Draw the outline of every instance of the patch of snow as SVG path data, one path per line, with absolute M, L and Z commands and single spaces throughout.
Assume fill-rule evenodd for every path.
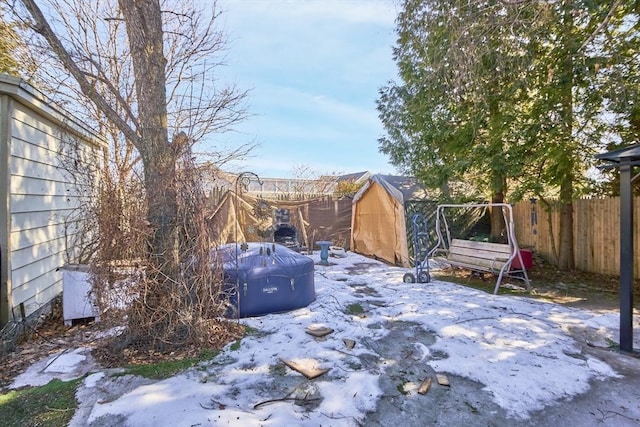
M 532 413 L 563 399 L 569 399 L 588 391 L 593 380 L 617 377 L 617 373 L 604 361 L 585 355 L 569 331 L 578 328 L 588 329 L 604 339 L 618 336 L 618 316 L 616 312 L 602 313 L 565 307 L 524 297 L 495 295 L 441 281 L 426 284 L 404 283 L 401 278 L 407 269 L 394 267 L 348 252 L 344 258 L 332 258 L 331 266 L 316 266 L 315 283 L 317 299 L 307 307 L 290 312 L 240 320 L 258 332 L 242 339 L 239 348 L 229 345 L 212 361 L 169 379 L 141 384 L 125 382 L 127 392 L 110 391 L 112 398 L 87 402 L 85 420 L 75 420 L 76 426 L 114 417 L 136 426 L 217 424 L 279 426 L 284 425 L 316 426 L 320 425 L 347 426 L 361 424 L 369 411 L 373 411 L 384 394 L 380 384 L 380 377 L 394 362 L 381 356 L 372 344 L 388 339 L 390 333 L 385 326 L 399 323 L 419 327 L 435 336 L 434 344 L 412 343 L 414 364 L 481 383 L 489 396 L 515 420 L 525 420 Z M 87 364 L 85 350 L 80 349 L 34 365 L 17 379 L 13 386 L 44 384 L 52 378 L 88 371 L 76 368 Z M 281 360 L 308 360 L 330 371 L 310 381 L 283 364 Z M 83 390 L 115 388 L 121 378 L 98 373 L 85 378 Z M 304 332 L 308 327 L 329 327 L 334 331 L 321 339 Z M 363 307 L 363 313 L 352 314 L 348 307 L 354 303 Z M 344 338 L 357 342 L 352 349 L 345 347 Z M 319 254 L 314 252 L 313 261 L 319 261 Z M 87 396 L 81 389 L 77 395 Z M 633 346 L 639 344 L 637 335 Z

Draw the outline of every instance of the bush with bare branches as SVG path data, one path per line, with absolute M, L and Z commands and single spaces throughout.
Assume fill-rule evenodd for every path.
M 103 353 L 113 356 L 141 357 L 149 353 L 173 351 L 186 348 L 215 348 L 242 334 L 242 326 L 224 319 L 228 303 L 224 296 L 223 269 L 211 255 L 212 239 L 205 215 L 205 193 L 202 185 L 201 168 L 197 167 L 188 144 L 181 144 L 185 151 L 181 153 L 175 182 L 166 185 L 173 185 L 178 196 L 179 222 L 176 227 L 179 234 L 179 274 L 175 277 L 162 277 L 162 271 L 147 261 L 145 254 L 148 230 L 142 186 L 133 182 L 102 185 L 97 215 L 100 231 L 100 244 L 93 265 L 93 282 L 103 322 L 110 326 L 127 325 L 109 341 Z M 125 183 L 128 192 L 120 188 Z M 188 138 L 183 133 L 180 138 Z
M 205 136 L 226 131 L 246 116 L 244 105 L 245 91 L 218 81 L 217 68 L 224 63 L 225 36 L 215 24 L 219 14 L 214 3 L 170 2 L 159 0 L 89 2 L 76 0 L 50 0 L 45 8 L 33 0 L 11 1 L 15 19 L 23 24 L 25 40 L 29 40 L 30 48 L 26 51 L 39 66 L 33 78 L 58 91 L 53 91 L 54 98 L 69 101 L 67 107 L 78 106 L 76 113 L 87 118 L 111 144 L 110 151 L 117 166 L 99 187 L 97 202 L 88 204 L 90 216 L 85 223 L 97 224 L 90 234 L 97 236 L 97 249 L 93 258 L 95 289 L 105 322 L 126 321 L 127 328 L 112 341 L 114 349 L 171 349 L 191 344 L 200 345 L 220 340 L 237 330 L 237 325 L 217 331 L 224 306 L 219 295 L 222 280 L 220 270 L 212 269 L 209 261 L 210 239 L 202 214 L 202 190 L 193 165 L 191 146 Z M 219 152 L 214 157 L 224 161 L 225 157 Z

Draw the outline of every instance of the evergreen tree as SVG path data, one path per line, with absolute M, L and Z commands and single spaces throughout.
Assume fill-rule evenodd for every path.
M 632 95 L 637 68 L 632 60 L 637 43 L 628 42 L 637 32 L 637 6 L 605 1 L 514 2 L 498 1 L 405 0 L 397 22 L 398 41 L 393 55 L 398 65 L 401 83 L 391 82 L 379 92 L 378 109 L 387 134 L 380 139 L 380 150 L 389 155 L 394 164 L 418 176 L 425 184 L 450 190 L 454 184 L 493 202 L 514 201 L 526 196 L 549 200 L 557 197 L 561 211 L 560 238 L 556 253 L 556 263 L 563 269 L 573 269 L 573 228 L 571 203 L 586 187 L 585 171 L 593 164 L 593 154 L 602 149 L 604 136 L 615 131 L 604 121 L 606 108 L 619 107 L 618 116 L 633 119 L 632 107 L 623 102 L 605 102 L 605 87 L 625 87 Z M 491 232 L 495 239 L 499 233 L 499 218 L 494 218 Z M 624 41 L 616 40 L 625 29 Z M 616 69 L 622 58 L 627 65 Z M 613 77 L 615 68 L 623 77 Z
M 15 57 L 15 49 L 20 45 L 20 40 L 18 35 L 14 28 L 14 24 L 8 22 L 4 19 L 7 15 L 4 7 L 0 6 L 0 73 L 4 73 L 19 76 L 19 64 Z

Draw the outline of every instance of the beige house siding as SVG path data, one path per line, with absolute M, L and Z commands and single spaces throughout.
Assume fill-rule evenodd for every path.
M 31 315 L 62 292 L 62 272 L 57 269 L 68 263 L 77 262 L 78 250 L 77 241 L 82 238 L 78 208 L 90 195 L 91 182 L 98 178 L 96 173 L 100 168 L 103 145 L 87 127 L 57 109 L 35 90 L 16 78 L 0 74 L 0 160 L 2 167 L 0 178 L 0 229 L 2 296 L 0 303 L 0 323 L 17 320 Z M 66 166 L 74 163 L 81 166 L 73 168 Z M 81 169 L 74 173 L 67 169 Z

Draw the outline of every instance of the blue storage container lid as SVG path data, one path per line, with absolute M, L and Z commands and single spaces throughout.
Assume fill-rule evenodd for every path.
M 241 244 L 228 244 L 221 246 L 215 250 L 214 263 L 216 258 L 223 263 L 225 272 L 230 276 L 235 276 L 236 264 L 236 249 L 237 251 L 237 268 L 240 278 L 250 272 L 252 276 L 260 275 L 260 273 L 268 274 L 281 273 L 294 276 L 313 270 L 314 263 L 312 259 L 282 245 L 275 243 L 252 242 Z

